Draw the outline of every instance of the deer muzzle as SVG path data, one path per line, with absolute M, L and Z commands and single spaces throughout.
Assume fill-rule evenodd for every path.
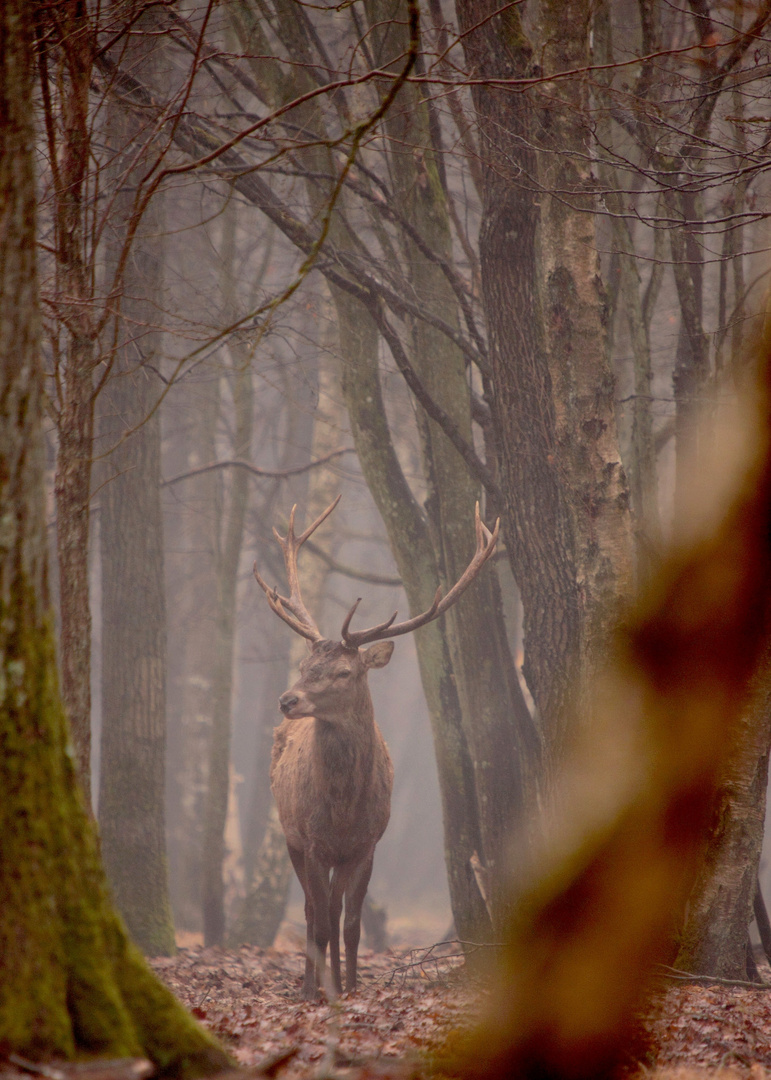
M 299 701 L 299 697 L 289 689 L 279 697 L 279 706 L 281 711 L 285 716 L 289 717 L 292 712 L 296 707 Z

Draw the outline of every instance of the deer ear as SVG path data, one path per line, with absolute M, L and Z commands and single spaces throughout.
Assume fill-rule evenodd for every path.
M 381 668 L 387 665 L 391 658 L 394 648 L 394 641 L 381 641 L 374 644 L 368 649 L 361 654 L 361 660 L 366 668 Z

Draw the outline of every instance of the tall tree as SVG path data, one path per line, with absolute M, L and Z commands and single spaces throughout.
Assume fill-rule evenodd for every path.
M 50 326 L 56 390 L 54 403 L 59 441 L 55 482 L 62 694 L 70 719 L 81 779 L 86 791 L 90 791 L 90 755 L 91 696 L 90 677 L 91 617 L 89 602 L 88 552 L 89 546 L 92 444 L 94 421 L 94 374 L 98 361 L 98 322 L 93 309 L 94 264 L 88 220 L 92 158 L 89 95 L 97 37 L 95 25 L 83 0 L 69 0 L 53 8 L 34 6 L 48 154 L 52 175 L 52 213 L 55 274 L 50 304 L 53 316 Z
M 210 737 L 208 779 L 204 824 L 203 881 L 203 914 L 204 940 L 207 945 L 223 944 L 225 933 L 224 885 L 223 881 L 224 837 L 230 783 L 232 698 L 237 586 L 249 490 L 249 474 L 243 469 L 234 469 L 228 478 L 222 472 L 218 478 L 220 489 L 217 508 L 215 563 L 218 608 L 216 623 L 213 673 L 212 720 Z M 251 458 L 254 400 L 251 365 L 253 350 L 252 336 L 245 332 L 231 337 L 228 348 L 230 359 L 229 371 L 233 413 L 232 458 L 248 462 Z M 224 219 L 221 258 L 222 269 L 223 317 L 226 324 L 237 322 L 236 266 L 236 237 L 237 221 L 235 207 L 231 205 Z
M 149 1057 L 167 1075 L 204 1076 L 227 1067 L 229 1058 L 151 974 L 111 907 L 93 824 L 85 805 L 59 693 L 46 579 L 46 535 L 43 482 L 43 376 L 36 268 L 32 53 L 27 5 L 10 0 L 0 10 L 0 422 L 0 510 L 3 524 L 0 563 L 0 775 L 3 793 L 0 815 L 0 1040 L 5 1048 L 29 1055 L 73 1056 L 77 1052 Z
M 98 429 L 102 626 L 102 716 L 99 797 L 98 809 L 104 862 L 118 907 L 136 944 L 148 955 L 171 955 L 176 950 L 168 891 L 165 826 L 166 663 L 166 624 L 160 484 L 160 418 L 158 410 L 161 333 L 157 327 L 163 289 L 161 219 L 157 199 L 150 207 L 123 274 L 123 293 L 115 298 L 115 314 L 104 332 L 113 338 L 103 351 L 111 360 L 111 376 L 100 396 Z M 115 277 L 134 209 L 134 194 L 147 163 L 144 154 L 136 161 L 136 148 L 143 143 L 138 118 L 112 99 L 107 106 L 106 141 L 111 157 L 109 176 L 114 186 L 112 221 L 106 244 L 107 279 Z M 140 20 L 131 49 L 134 65 L 145 72 L 152 62 Z

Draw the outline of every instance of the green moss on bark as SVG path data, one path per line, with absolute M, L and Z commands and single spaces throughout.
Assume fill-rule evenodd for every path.
M 231 1064 L 226 1054 L 151 973 L 112 910 L 98 852 L 98 842 L 77 781 L 75 762 L 58 693 L 51 621 L 38 619 L 34 592 L 18 573 L 8 600 L 0 605 L 0 788 L 4 796 L 0 804 L 0 954 L 4 958 L 0 980 L 0 1045 L 29 1056 L 147 1055 L 164 1075 L 188 1077 L 210 1074 Z

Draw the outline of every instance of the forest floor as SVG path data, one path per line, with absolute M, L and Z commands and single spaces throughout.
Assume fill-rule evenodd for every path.
M 307 1003 L 298 999 L 304 965 L 302 941 L 296 932 L 280 937 L 274 949 L 247 947 L 229 951 L 192 946 L 181 950 L 175 958 L 151 960 L 153 968 L 172 990 L 226 1044 L 241 1065 L 281 1080 L 346 1078 L 361 1080 L 426 1076 L 433 1053 L 448 1035 L 471 1025 L 479 1008 L 480 992 L 460 972 L 461 957 L 452 946 L 394 950 L 381 955 L 360 948 L 360 989 L 333 1002 Z M 652 1001 L 642 1020 L 650 1048 L 646 1062 L 628 1063 L 627 1080 L 666 1076 L 674 1080 L 693 1080 L 707 1076 L 741 1080 L 771 1078 L 771 989 L 667 983 Z M 771 984 L 771 969 L 763 967 L 760 974 Z

